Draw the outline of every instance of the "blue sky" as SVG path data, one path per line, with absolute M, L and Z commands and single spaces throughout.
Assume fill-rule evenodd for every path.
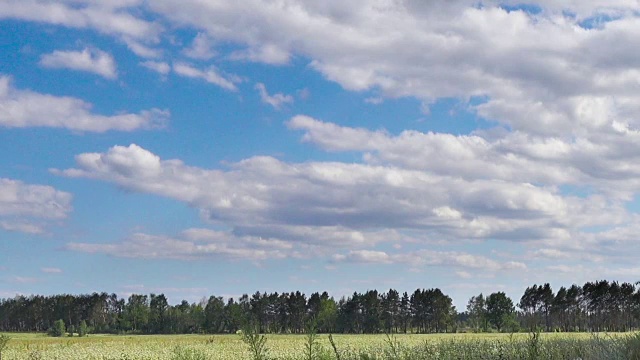
M 106 291 L 121 294 L 163 292 L 173 301 L 197 301 L 208 295 L 236 296 L 257 291 L 328 291 L 337 297 L 369 289 L 409 291 L 421 288 L 441 287 L 461 310 L 472 295 L 503 290 L 517 301 L 527 286 L 549 281 L 554 288 L 599 279 L 637 281 L 640 271 L 635 261 L 640 253 L 636 235 L 640 229 L 637 194 L 640 184 L 640 61 L 635 53 L 640 25 L 638 9 L 624 1 L 527 2 L 459 1 L 436 4 L 414 1 L 258 1 L 120 1 L 66 0 L 58 1 L 8 0 L 0 6 L 0 296 Z

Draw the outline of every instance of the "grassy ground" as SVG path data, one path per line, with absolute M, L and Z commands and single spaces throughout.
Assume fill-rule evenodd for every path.
M 629 339 L 629 334 L 553 334 L 543 334 L 536 340 L 529 334 L 477 334 L 397 335 L 390 339 L 383 335 L 335 335 L 333 338 L 341 360 L 362 359 L 574 359 L 625 359 L 632 358 L 625 339 Z M 45 334 L 8 334 L 12 338 L 2 356 L 3 360 L 61 359 L 70 360 L 227 360 L 252 359 L 252 355 L 239 335 L 168 335 L 134 336 L 92 335 L 82 338 L 51 338 Z M 307 337 L 299 335 L 268 335 L 266 344 L 268 359 L 307 359 L 305 352 Z M 337 359 L 327 335 L 320 335 L 313 350 L 316 359 Z

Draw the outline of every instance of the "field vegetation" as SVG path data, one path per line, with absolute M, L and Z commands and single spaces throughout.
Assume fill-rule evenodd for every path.
M 556 333 L 546 334 L 464 334 L 350 335 L 264 335 L 243 333 L 236 335 L 139 335 L 133 336 L 97 335 L 81 338 L 54 338 L 41 334 L 8 334 L 11 339 L 2 353 L 2 360 L 62 359 L 67 360 L 274 360 L 354 360 L 387 359 L 391 360 L 464 359 L 595 359 L 640 359 L 640 336 L 636 334 L 587 334 L 583 333 L 561 334 Z M 259 342 L 260 347 L 251 347 Z

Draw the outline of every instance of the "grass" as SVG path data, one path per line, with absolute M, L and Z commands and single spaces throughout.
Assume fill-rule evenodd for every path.
M 315 335 L 312 339 L 304 335 L 265 335 L 262 345 L 266 351 L 261 359 L 276 360 L 301 360 L 305 359 L 328 360 L 381 360 L 484 359 L 521 359 L 525 360 L 554 359 L 640 359 L 640 334 L 568 334 L 550 333 L 537 335 L 525 334 L 436 334 L 432 335 L 402 334 L 389 336 L 383 335 L 332 335 L 333 345 L 326 334 Z M 223 360 L 256 359 L 256 351 L 238 335 L 157 335 L 143 336 L 91 335 L 84 338 L 51 338 L 41 334 L 7 334 L 12 338 L 2 355 L 4 360 L 56 359 L 77 360 Z M 261 341 L 261 336 L 254 339 Z

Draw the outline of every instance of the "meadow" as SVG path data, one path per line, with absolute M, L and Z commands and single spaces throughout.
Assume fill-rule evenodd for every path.
M 313 359 L 318 360 L 422 359 L 640 359 L 640 336 L 636 334 L 555 334 L 455 334 L 421 335 L 416 334 L 388 336 L 384 335 L 333 335 L 333 346 L 328 335 L 323 334 L 313 337 L 302 335 L 268 335 L 264 337 L 265 351 L 252 352 L 251 347 L 241 335 L 148 335 L 127 336 L 105 335 L 93 335 L 86 337 L 51 338 L 43 334 L 8 334 L 12 337 L 2 354 L 2 360 L 169 360 L 234 360 L 245 359 L 264 360 L 268 359 L 281 360 Z M 255 341 L 263 340 L 262 336 L 254 336 Z

